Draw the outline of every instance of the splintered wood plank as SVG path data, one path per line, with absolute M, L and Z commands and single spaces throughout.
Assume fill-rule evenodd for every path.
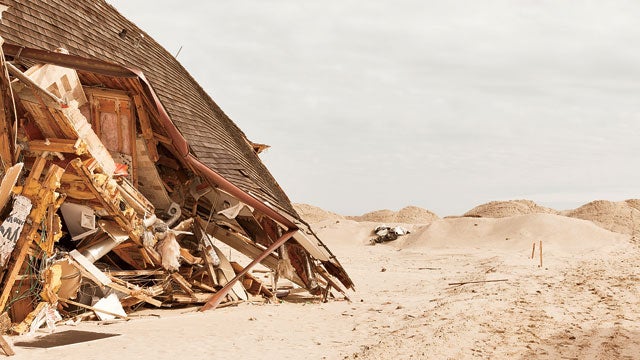
M 28 147 L 29 151 L 36 152 L 42 152 L 46 151 L 55 152 L 67 153 L 79 155 L 83 155 L 87 153 L 86 144 L 80 139 L 48 139 L 46 140 L 33 140 L 28 142 Z
M 257 257 L 232 279 L 219 291 L 211 297 L 207 303 L 198 310 L 200 311 L 205 311 L 209 309 L 215 309 L 222 302 L 224 298 L 243 275 L 245 275 L 248 271 L 271 253 L 288 241 L 298 230 L 294 229 L 295 230 L 290 230 L 284 234 L 272 244 L 261 254 Z
M 92 279 L 103 286 L 107 286 L 113 282 L 105 273 L 100 270 L 84 256 L 76 250 L 72 250 L 69 254 L 79 265 L 90 274 Z
M 4 171 L 13 165 L 13 127 L 10 122 L 9 109 L 12 109 L 9 97 L 7 95 L 9 81 L 3 68 L 0 74 L 0 105 L 3 109 L 0 109 L 0 162 Z M 3 41 L 0 39 L 0 46 Z
M 0 334 L 0 346 L 4 352 L 7 356 L 11 356 L 15 355 L 15 352 L 13 348 L 7 341 L 2 334 L 1 336 Z
M 178 273 L 173 273 L 172 272 L 171 277 L 178 286 L 190 296 L 194 297 L 196 293 L 192 290 L 191 285 L 183 276 Z
M 210 293 L 196 293 L 192 296 L 180 294 L 172 294 L 171 297 L 172 302 L 183 304 L 203 304 L 207 302 L 209 298 L 213 295 Z
M 162 303 L 148 295 L 143 293 L 143 289 L 130 284 L 123 281 L 125 280 L 117 279 L 121 282 L 123 282 L 127 285 L 122 285 L 114 282 L 112 277 L 110 277 L 93 265 L 89 260 L 76 250 L 72 250 L 69 254 L 77 265 L 77 267 L 83 274 L 97 283 L 128 295 L 132 296 L 157 307 L 160 307 Z
M 139 245 L 142 245 L 140 235 L 131 223 L 131 219 L 127 218 L 124 212 L 120 207 L 122 200 L 112 195 L 98 184 L 94 178 L 94 174 L 82 163 L 82 160 L 77 158 L 71 161 L 72 166 L 87 185 L 91 191 L 102 204 L 108 212 L 114 216 L 116 221 L 127 233 L 132 241 Z M 109 176 L 107 182 L 111 179 Z
M 225 285 L 230 282 L 236 275 L 235 271 L 229 261 L 224 255 L 217 247 L 213 246 L 213 248 L 220 261 L 219 269 L 221 270 L 223 277 L 223 281 L 219 281 L 220 285 Z M 236 282 L 232 286 L 231 290 L 228 294 L 235 300 L 248 300 L 248 296 L 246 291 L 241 283 Z
M 10 198 L 12 190 L 16 183 L 18 178 L 20 175 L 23 167 L 23 163 L 18 163 L 6 170 L 1 183 L 0 184 L 0 213 L 4 209 Z
M 33 205 L 29 218 L 30 222 L 25 223 L 25 225 L 12 255 L 12 260 L 9 264 L 7 276 L 0 298 L 0 309 L 4 309 L 11 295 L 11 290 L 13 286 L 31 246 L 31 245 L 37 237 L 38 230 L 49 204 L 54 203 L 59 207 L 58 199 L 59 195 L 55 191 L 60 185 L 60 180 L 65 170 L 57 165 L 51 165 L 43 182 L 39 183 L 38 181 L 46 160 L 39 158 L 32 168 L 32 171 L 25 183 L 30 185 L 24 187 L 22 195 L 30 199 Z M 37 162 L 42 159 L 43 161 Z
M 134 95 L 133 97 L 136 110 L 140 124 L 141 131 L 146 144 L 147 149 L 149 158 L 154 162 L 158 161 L 159 157 L 152 127 L 148 114 L 143 105 L 141 97 L 138 95 Z

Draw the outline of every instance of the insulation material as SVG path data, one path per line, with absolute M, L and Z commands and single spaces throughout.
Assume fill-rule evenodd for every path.
M 162 267 L 169 271 L 177 271 L 180 266 L 180 246 L 176 239 L 175 235 L 172 231 L 168 231 L 165 237 L 159 241 L 156 247 L 161 256 L 162 262 Z
M 94 311 L 97 317 L 101 320 L 112 320 L 117 317 L 111 314 L 117 314 L 123 316 L 121 317 L 126 317 L 127 315 L 122 306 L 116 294 L 112 293 L 107 296 L 97 301 L 93 306 L 96 310 Z M 98 310 L 103 310 L 109 312 L 105 313 Z
M 223 215 L 229 219 L 235 219 L 238 215 L 248 216 L 252 216 L 253 208 L 243 203 L 239 202 L 239 203 L 233 206 L 218 212 L 219 215 Z
M 57 303 L 58 299 L 58 291 L 60 290 L 62 283 L 61 284 L 62 269 L 61 265 L 53 265 L 48 268 L 44 270 L 44 285 L 40 295 L 43 300 L 53 304 Z

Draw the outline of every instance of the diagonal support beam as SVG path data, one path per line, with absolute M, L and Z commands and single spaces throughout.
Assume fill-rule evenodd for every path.
M 239 273 L 231 280 L 219 291 L 213 295 L 209 301 L 198 310 L 202 312 L 211 309 L 215 309 L 221 302 L 236 282 L 256 265 L 279 247 L 289 240 L 298 230 L 294 229 L 289 231 L 283 235 L 256 258 Z

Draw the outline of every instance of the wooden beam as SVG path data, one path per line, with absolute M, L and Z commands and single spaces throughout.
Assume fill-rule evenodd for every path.
M 287 232 L 272 244 L 261 254 L 257 257 L 222 288 L 220 291 L 213 295 L 206 304 L 199 309 L 199 311 L 205 311 L 209 309 L 215 309 L 222 301 L 226 295 L 237 281 L 253 267 L 282 245 L 288 241 L 298 230 L 294 229 Z
M 51 165 L 43 182 L 39 184 L 38 180 L 46 161 L 42 158 L 38 158 L 32 169 L 28 179 L 25 183 L 30 185 L 24 187 L 22 195 L 30 199 L 33 205 L 30 215 L 21 235 L 16 244 L 12 259 L 8 268 L 8 275 L 4 284 L 0 298 L 0 309 L 4 309 L 10 297 L 13 286 L 31 246 L 31 245 L 37 237 L 38 230 L 46 211 L 51 203 L 57 203 L 59 194 L 54 191 L 60 186 L 60 180 L 65 170 L 57 165 Z
M 195 296 L 195 292 L 192 290 L 191 285 L 183 276 L 178 273 L 173 273 L 172 272 L 171 277 L 178 286 L 190 296 L 193 297 Z
M 125 213 L 127 209 L 122 210 L 120 205 L 125 199 L 120 199 L 118 195 L 111 194 L 110 192 L 103 187 L 112 179 L 107 176 L 107 181 L 101 186 L 95 178 L 93 173 L 83 164 L 81 159 L 78 158 L 71 161 L 72 166 L 84 181 L 91 191 L 107 210 L 111 215 L 115 217 L 116 222 L 126 231 L 132 241 L 138 245 L 142 245 L 140 234 L 135 227 L 131 218 L 126 215 Z M 135 211 L 132 211 L 134 215 L 135 217 Z
M 0 110 L 0 163 L 1 163 L 3 172 L 13 165 L 13 127 L 8 120 L 9 120 L 9 116 L 7 116 L 8 110 L 7 106 L 8 102 L 6 95 L 7 86 L 6 85 L 7 81 L 2 68 L 0 79 L 0 106 L 3 106 Z
M 78 155 L 83 155 L 87 153 L 87 148 L 85 143 L 80 139 L 48 139 L 44 140 L 33 140 L 28 142 L 28 147 L 29 151 L 37 152 L 41 152 L 48 151 L 53 152 L 68 153 Z
M 0 335 L 0 346 L 7 356 L 11 356 L 15 355 L 15 352 L 11 345 L 10 345 L 4 337 L 3 335 Z
M 137 113 L 140 124 L 142 134 L 146 144 L 148 153 L 150 159 L 154 162 L 158 161 L 159 157 L 152 127 L 148 114 L 143 105 L 140 95 L 134 95 L 133 98 Z

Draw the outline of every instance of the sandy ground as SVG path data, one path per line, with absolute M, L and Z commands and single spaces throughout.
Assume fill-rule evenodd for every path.
M 337 219 L 316 223 L 314 227 L 346 267 L 356 284 L 357 291 L 349 294 L 352 301 L 334 301 L 322 303 L 303 297 L 293 298 L 287 303 L 267 305 L 248 304 L 201 313 L 189 309 L 171 310 L 146 310 L 133 320 L 113 322 L 109 324 L 83 323 L 76 326 L 59 326 L 56 331 L 75 330 L 120 334 L 115 337 L 46 349 L 16 347 L 16 359 L 102 359 L 106 358 L 147 359 L 169 359 L 202 356 L 217 358 L 256 359 L 272 358 L 289 359 L 462 359 L 472 358 L 501 359 L 523 358 L 580 359 L 637 359 L 640 353 L 640 245 L 630 236 L 607 231 L 588 221 L 549 214 L 530 214 L 497 219 L 477 218 L 457 218 L 436 220 L 429 225 L 406 224 L 412 233 L 393 242 L 374 246 L 367 245 L 371 229 L 378 224 Z M 531 259 L 532 243 L 543 240 L 543 268 L 538 267 L 539 258 Z M 495 280 L 505 281 L 450 286 L 452 282 Z M 25 340 L 13 337 L 12 342 Z

